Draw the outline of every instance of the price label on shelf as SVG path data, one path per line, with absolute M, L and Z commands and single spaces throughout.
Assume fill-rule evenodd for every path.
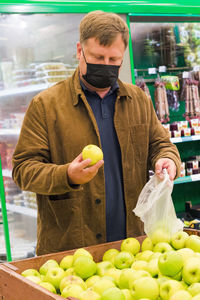
M 182 78 L 189 78 L 189 72 L 184 71 L 182 74 Z
M 159 66 L 158 70 L 161 74 L 163 71 L 163 73 L 167 71 L 167 67 L 165 66 Z
M 155 68 L 148 68 L 148 74 L 152 75 L 153 74 L 157 74 L 157 69 Z
M 200 140 L 200 135 L 195 135 L 191 136 L 191 139 L 194 140 Z
M 176 137 L 178 138 L 172 138 L 170 139 L 172 143 L 178 143 L 182 142 L 182 138 L 180 137 Z
M 200 174 L 194 174 L 196 175 L 191 175 L 192 182 L 193 181 L 200 181 Z

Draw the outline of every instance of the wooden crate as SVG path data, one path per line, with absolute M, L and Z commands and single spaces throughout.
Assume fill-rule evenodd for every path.
M 39 269 L 41 265 L 49 259 L 55 259 L 59 263 L 64 256 L 74 253 L 75 249 L 73 250 L 65 251 L 57 253 L 49 254 L 27 259 L 15 261 L 8 263 L 4 263 L 0 264 L 0 300 L 30 300 L 34 299 L 41 300 L 50 300 L 55 299 L 60 300 L 64 298 L 54 294 L 50 292 L 20 275 L 23 270 L 30 268 Z M 102 260 L 103 254 L 107 249 L 114 248 L 120 250 L 121 241 L 114 242 L 96 245 L 95 246 L 83 247 L 86 249 L 92 254 L 95 261 L 98 262 Z M 193 229 L 184 229 L 189 234 L 200 235 L 200 231 Z M 140 243 L 144 240 L 145 236 L 137 237 Z M 73 298 L 69 298 L 69 300 L 73 300 Z
M 64 256 L 74 253 L 75 249 L 73 250 L 65 251 L 57 253 L 49 254 L 22 260 L 15 261 L 8 263 L 4 263 L 0 264 L 0 300 L 30 300 L 34 299 L 41 300 L 50 300 L 55 299 L 60 300 L 65 298 L 58 295 L 53 294 L 42 287 L 27 279 L 20 274 L 25 270 L 29 268 L 33 268 L 39 270 L 40 266 L 44 263 L 49 259 L 55 259 L 59 263 Z M 86 247 L 83 247 L 90 252 L 93 256 L 95 262 L 101 261 L 105 251 L 111 248 L 115 248 L 120 250 L 121 241 L 113 242 Z M 137 237 L 140 243 L 144 240 L 145 236 Z

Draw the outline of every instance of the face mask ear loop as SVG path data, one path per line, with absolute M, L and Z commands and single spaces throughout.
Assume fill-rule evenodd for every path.
M 87 64 L 87 63 L 83 49 L 84 48 L 80 48 L 82 49 L 83 56 L 86 64 Z

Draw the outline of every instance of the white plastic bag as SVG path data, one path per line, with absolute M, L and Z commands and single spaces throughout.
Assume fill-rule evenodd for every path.
M 133 211 L 144 223 L 144 230 L 147 235 L 151 238 L 152 234 L 159 228 L 161 228 L 166 232 L 168 232 L 170 236 L 174 233 L 180 230 L 183 230 L 184 224 L 181 220 L 177 218 L 172 199 L 171 195 L 173 188 L 173 183 L 170 179 L 166 169 L 164 169 L 163 172 L 164 176 L 164 180 L 161 180 L 155 173 L 151 178 L 144 187 L 139 196 L 137 205 Z

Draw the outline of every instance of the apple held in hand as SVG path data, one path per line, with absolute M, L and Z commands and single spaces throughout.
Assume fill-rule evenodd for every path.
M 91 166 L 97 163 L 98 161 L 103 159 L 103 153 L 102 151 L 98 146 L 90 144 L 90 145 L 85 146 L 82 151 L 82 156 L 83 160 L 88 159 L 88 158 L 91 159 L 91 163 L 88 165 Z
M 140 250 L 140 245 L 139 241 L 135 238 L 131 237 L 124 239 L 121 244 L 121 251 L 126 251 L 132 253 L 134 255 L 136 255 Z
M 160 256 L 158 260 L 158 265 L 159 269 L 163 275 L 172 277 L 179 273 L 182 270 L 183 266 L 183 260 L 181 255 L 175 251 L 168 251 Z

